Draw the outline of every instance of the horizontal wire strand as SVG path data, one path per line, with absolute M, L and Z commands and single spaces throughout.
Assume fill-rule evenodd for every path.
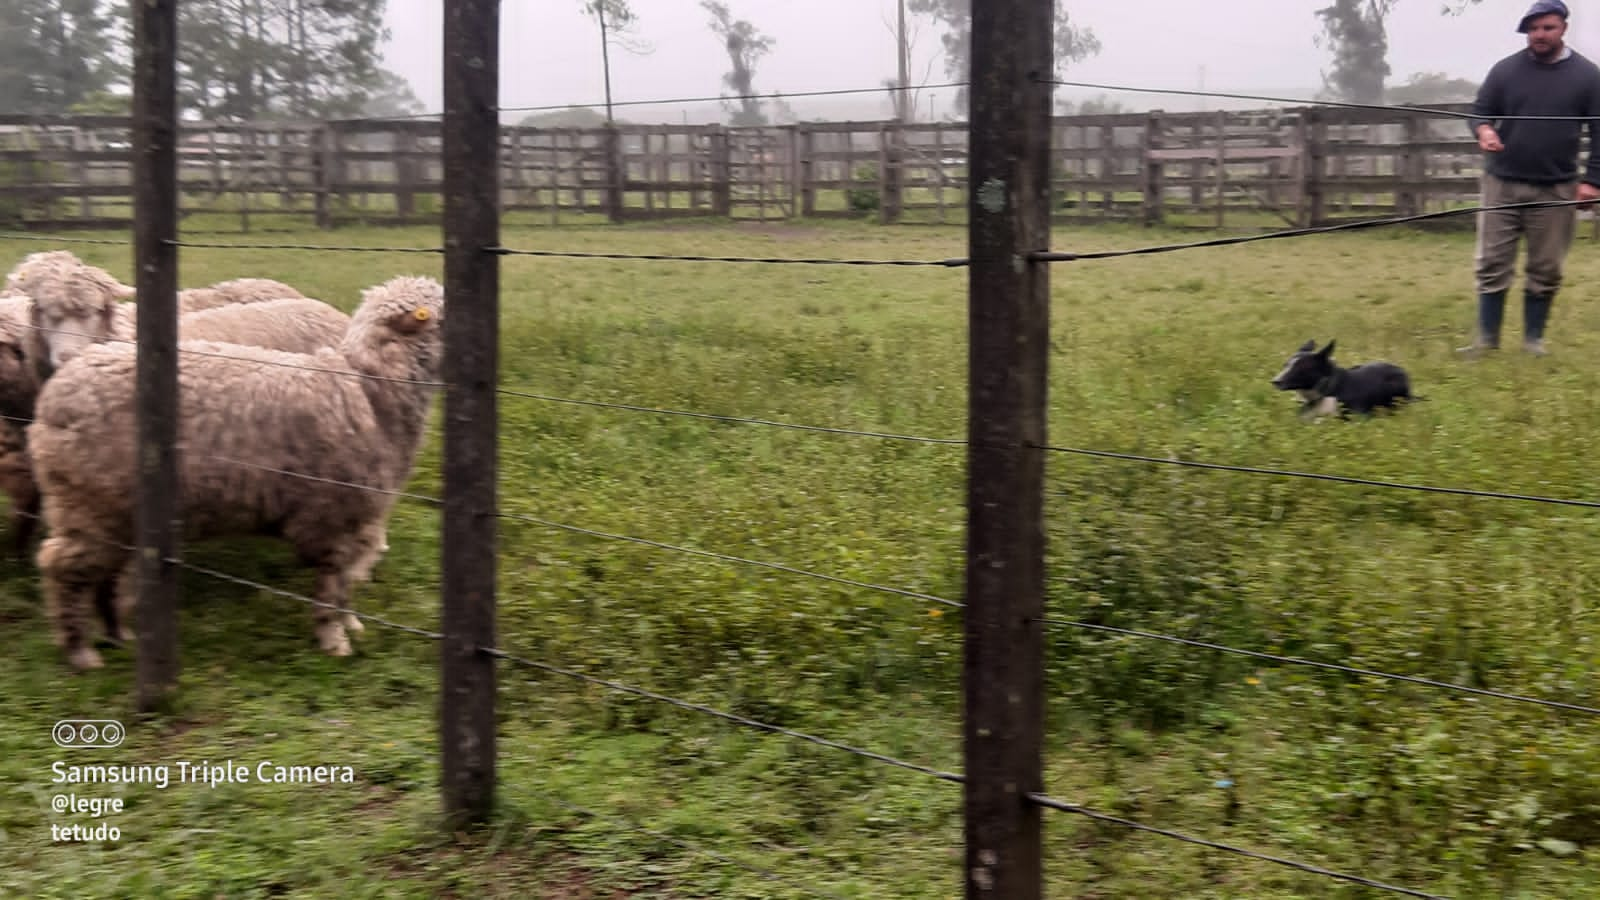
M 190 249 L 219 249 L 364 253 L 444 254 L 444 247 L 413 247 L 334 245 L 299 243 L 249 243 L 192 241 L 180 239 L 166 239 L 161 242 L 165 246 Z
M 952 783 L 964 783 L 964 776 L 855 747 L 851 745 L 756 720 L 729 712 L 559 666 L 534 660 L 495 648 L 478 647 L 478 651 L 508 662 L 640 697 L 756 729 L 762 730 L 845 752 L 863 758 L 916 772 Z
M 810 571 L 789 565 L 758 560 L 625 535 L 607 532 L 560 523 L 525 514 L 495 513 L 499 518 L 528 523 L 587 536 L 632 543 L 689 555 L 769 569 L 851 587 L 860 588 L 961 609 L 966 604 L 930 594 Z
M 1053 445 L 1041 445 L 1037 448 L 1049 452 L 1099 458 L 1184 467 L 1205 470 L 1322 481 L 1389 489 L 1586 508 L 1600 508 L 1600 501 L 1474 489 L 1418 484 L 1323 473 L 1227 464 Z
M 1554 121 L 1587 122 L 1600 117 L 1563 115 L 1508 115 L 1478 116 L 1470 112 L 1418 106 L 1376 104 L 1331 100 L 1301 99 L 1211 90 L 1155 88 L 1057 79 L 1036 79 L 1037 83 L 1061 86 L 1121 92 L 1248 100 L 1306 107 L 1322 107 L 1422 114 L 1464 119 L 1483 119 L 1493 121 Z
M 1376 889 L 1427 900 L 1450 900 L 1446 897 L 1378 881 L 1362 876 L 1352 875 L 1235 846 L 1209 840 L 1111 815 L 1073 804 L 1036 792 L 1029 792 L 1024 795 L 1027 800 L 1041 807 L 1083 816 L 1099 821 L 1166 837 L 1188 843 L 1298 870 L 1307 873 L 1349 882 Z
M 968 442 L 963 439 L 935 438 L 912 435 L 783 422 L 772 420 L 625 404 L 560 397 L 498 387 L 497 393 L 514 397 L 554 403 L 701 419 L 730 423 L 749 424 L 811 432 L 877 438 L 918 443 L 948 445 L 964 445 Z
M 0 240 L 8 240 L 89 245 L 128 246 L 132 243 L 131 239 L 113 239 L 77 238 L 53 235 L 43 235 L 27 233 L 5 232 L 0 232 Z
M 969 266 L 968 258 L 952 258 L 940 260 L 920 260 L 768 257 L 630 253 L 612 252 L 524 250 L 501 247 L 489 247 L 484 252 L 505 256 L 519 256 L 576 259 L 736 263 L 855 266 L 853 267 L 931 267 L 954 268 Z
M 1045 624 L 1083 629 L 1154 640 L 1233 654 L 1285 664 L 1312 667 L 1393 681 L 1402 682 L 1498 699 L 1531 704 L 1600 716 L 1600 708 L 1560 701 L 1555 701 L 1413 676 L 1390 673 L 1338 664 L 1244 649 L 1187 638 L 1139 630 L 1086 622 L 1045 617 L 1038 621 Z
M 1365 229 L 1483 213 L 1548 208 L 1580 206 L 1598 201 L 1564 200 L 1549 200 L 1478 206 L 1301 228 L 1281 229 L 1260 234 L 1240 235 L 1196 241 L 1143 246 L 1134 248 L 1076 253 L 1053 251 L 1034 251 L 1027 257 L 1036 262 L 1072 262 L 1097 260 L 1244 244 Z
M 225 359 L 281 368 L 346 376 L 384 382 L 436 388 L 444 388 L 448 386 L 445 382 L 400 378 L 371 374 L 348 369 L 337 369 L 249 357 L 232 354 L 200 350 L 187 345 L 180 339 L 177 347 L 178 353 L 203 357 Z M 22 328 L 46 333 L 91 338 L 97 343 L 139 346 L 137 340 L 24 323 L 16 323 Z
M 655 105 L 718 102 L 726 100 L 767 100 L 867 94 L 958 88 L 968 86 L 969 82 L 960 81 L 935 84 L 911 85 L 882 85 L 870 88 L 813 90 L 790 93 L 772 92 L 765 94 L 748 93 L 711 96 L 668 98 L 610 102 L 611 107 L 629 107 Z M 563 111 L 571 108 L 574 104 L 532 106 L 500 107 L 499 112 L 528 112 Z M 592 106 L 601 106 L 606 104 L 598 103 Z
M 608 822 L 623 829 L 640 833 L 667 842 L 687 851 L 740 868 L 775 882 L 788 885 L 815 896 L 830 898 L 834 900 L 847 900 L 843 896 L 808 885 L 791 877 L 697 845 L 633 821 L 621 815 L 599 812 L 568 801 L 549 791 L 535 790 L 536 794 L 559 806 L 590 818 Z

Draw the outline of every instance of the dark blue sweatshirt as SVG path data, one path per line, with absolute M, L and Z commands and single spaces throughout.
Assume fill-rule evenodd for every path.
M 1494 125 L 1505 148 L 1500 152 L 1487 154 L 1486 171 L 1500 178 L 1539 184 L 1563 183 L 1579 180 L 1576 163 L 1583 121 L 1517 120 L 1495 121 L 1502 116 L 1535 115 L 1588 117 L 1591 150 L 1583 181 L 1600 186 L 1600 157 L 1593 151 L 1600 142 L 1600 67 L 1576 52 L 1550 65 L 1538 61 L 1525 49 L 1499 61 L 1491 69 L 1476 96 L 1469 125 L 1473 132 L 1484 122 Z

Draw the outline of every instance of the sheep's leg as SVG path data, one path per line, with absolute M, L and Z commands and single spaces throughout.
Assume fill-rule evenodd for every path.
M 90 644 L 88 633 L 89 610 L 94 605 L 96 593 L 100 585 L 113 579 L 122 561 L 119 557 L 123 552 L 113 545 L 91 539 L 82 540 L 60 534 L 47 539 L 40 548 L 38 561 L 55 642 L 64 652 L 70 665 L 79 671 L 103 666 L 101 656 Z
M 343 610 L 347 608 L 349 592 L 349 578 L 343 570 L 319 570 L 315 600 L 319 602 L 313 609 L 315 629 L 320 645 L 324 652 L 334 656 L 349 656 L 352 650 L 344 621 Z
M 13 538 L 13 557 L 19 561 L 27 561 L 34 534 L 36 530 L 36 520 L 31 518 L 14 508 L 10 517 L 11 530 Z
M 132 624 L 135 620 L 138 599 L 139 569 L 137 557 L 130 557 L 115 580 L 102 583 L 96 596 L 97 604 L 101 604 L 101 613 L 105 622 L 107 639 L 118 644 L 131 644 L 135 639 Z
M 386 520 L 380 519 L 357 528 L 354 533 L 355 538 L 349 549 L 355 560 L 345 570 L 348 583 L 352 585 L 370 581 L 373 569 L 388 549 Z M 360 618 L 350 611 L 353 607 L 349 600 L 347 591 L 347 600 L 342 620 L 348 633 L 361 633 L 366 629 Z
M 15 556 L 18 560 L 26 560 L 38 525 L 41 502 L 37 490 L 14 495 L 11 516 L 11 525 L 14 544 L 13 548 Z

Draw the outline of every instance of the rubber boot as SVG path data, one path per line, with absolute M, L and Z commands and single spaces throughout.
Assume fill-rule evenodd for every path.
M 1523 350 L 1537 356 L 1543 356 L 1547 353 L 1543 339 L 1546 324 L 1549 317 L 1555 295 L 1554 291 L 1540 293 L 1528 290 L 1524 297 L 1524 316 L 1525 324 Z
M 1499 348 L 1501 331 L 1507 290 L 1493 291 L 1478 294 L 1478 320 L 1477 333 L 1472 344 L 1459 348 L 1458 352 L 1474 354 Z

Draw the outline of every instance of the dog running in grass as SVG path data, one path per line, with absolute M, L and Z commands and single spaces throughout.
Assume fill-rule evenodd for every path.
M 1335 341 L 1331 340 L 1318 351 L 1314 340 L 1308 340 L 1288 360 L 1284 368 L 1272 381 L 1273 386 L 1282 391 L 1297 390 L 1303 401 L 1300 413 L 1307 418 L 1335 415 L 1346 417 L 1351 412 L 1370 416 L 1376 408 L 1396 408 L 1402 403 L 1414 400 L 1407 374 L 1400 366 L 1384 361 L 1369 362 L 1347 369 L 1338 366 L 1332 359 Z

